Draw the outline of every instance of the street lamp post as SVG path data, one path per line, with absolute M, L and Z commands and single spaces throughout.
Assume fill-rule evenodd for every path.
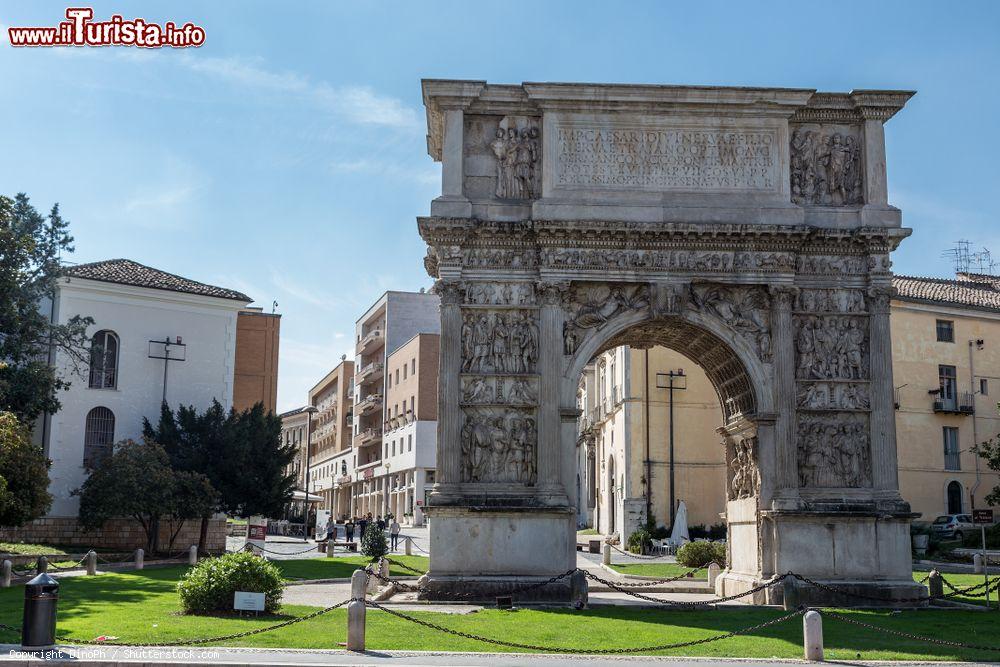
M 311 475 L 311 422 L 313 414 L 317 413 L 318 409 L 314 405 L 309 405 L 304 410 L 307 414 L 307 452 L 304 480 L 305 478 L 305 504 L 306 508 L 305 517 L 305 524 L 303 529 L 304 541 L 308 541 L 309 531 L 308 523 L 309 519 L 310 489 Z
M 658 373 L 658 387 L 669 389 L 669 457 L 670 519 L 670 524 L 673 528 L 676 508 L 675 503 L 675 461 L 674 396 L 675 389 L 685 389 L 686 385 L 683 381 L 679 384 L 675 384 L 675 378 L 686 378 L 683 369 L 678 369 L 677 371 L 671 370 L 667 373 Z M 666 387 L 660 386 L 659 377 L 666 377 L 669 381 Z
M 390 477 L 389 473 L 390 467 L 390 462 L 385 462 L 384 465 L 386 472 L 384 487 L 384 500 L 383 517 L 387 517 L 389 513 L 390 492 L 389 491 Z

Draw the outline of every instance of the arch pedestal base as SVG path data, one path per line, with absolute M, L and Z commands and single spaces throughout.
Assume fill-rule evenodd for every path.
M 430 505 L 425 510 L 429 518 L 430 568 L 420 584 L 426 591 L 419 598 L 430 600 L 464 600 L 494 603 L 497 598 L 527 585 L 543 582 L 576 567 L 575 509 L 571 507 L 554 507 L 438 506 Z M 573 596 L 571 577 L 567 577 L 537 589 L 517 593 L 517 601 L 570 602 Z

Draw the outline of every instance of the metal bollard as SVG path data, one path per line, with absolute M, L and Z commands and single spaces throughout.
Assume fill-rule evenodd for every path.
M 43 572 L 25 584 L 21 646 L 26 649 L 36 650 L 51 648 L 55 643 L 56 621 L 59 585 L 57 581 Z
M 803 617 L 803 633 L 804 651 L 805 659 L 811 661 L 824 661 L 824 656 L 823 637 L 822 618 L 820 613 L 814 610 L 809 610 Z
M 783 607 L 785 611 L 792 611 L 798 608 L 799 604 L 799 593 L 795 578 L 788 574 L 782 581 L 783 603 Z
M 412 555 L 412 538 L 408 536 L 405 536 L 404 540 L 404 553 L 408 556 Z
M 134 555 L 135 563 L 135 570 L 142 570 L 144 567 L 144 550 L 141 548 L 137 548 Z
M 326 548 L 326 557 L 331 558 L 335 557 L 336 553 L 335 541 L 328 541 Z
M 4 559 L 0 567 L 0 587 L 7 588 L 11 586 L 12 574 L 12 561 Z
M 974 554 L 973 556 L 974 574 L 984 574 L 984 559 L 983 554 Z
M 369 577 L 364 570 L 356 570 L 351 577 L 351 593 L 352 599 L 348 605 L 347 649 L 351 651 L 364 652 L 365 648 L 365 634 L 366 610 L 365 595 Z
M 721 568 L 717 563 L 713 561 L 708 565 L 707 572 L 707 579 L 709 587 L 714 590 L 715 584 L 717 579 L 721 572 Z
M 929 575 L 927 584 L 928 586 L 929 596 L 932 598 L 941 597 L 943 594 L 943 585 L 940 573 L 936 570 L 932 570 Z
M 97 571 L 97 553 L 93 550 L 89 550 L 85 558 L 86 570 L 87 575 L 92 576 L 96 575 Z
M 36 574 L 42 574 L 47 572 L 48 566 L 48 559 L 44 556 L 39 556 L 36 561 Z
M 378 577 L 375 575 L 379 573 L 379 564 L 371 564 L 367 567 L 371 568 L 372 574 L 367 575 L 366 584 L 366 594 L 374 594 L 377 590 L 379 583 Z M 353 574 L 352 576 L 352 582 L 353 580 Z
M 602 563 L 607 566 L 611 566 L 611 545 L 605 542 L 603 546 L 602 559 Z
M 381 578 L 379 583 L 384 583 L 389 578 L 390 574 L 390 565 L 387 559 L 383 558 L 381 560 L 380 558 L 379 569 L 378 571 Z
M 191 545 L 189 548 L 189 555 L 188 559 L 189 565 L 193 566 L 197 565 L 198 561 L 198 550 L 197 545 Z

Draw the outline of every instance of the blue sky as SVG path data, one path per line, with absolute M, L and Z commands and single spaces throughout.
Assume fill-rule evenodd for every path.
M 76 262 L 125 257 L 200 280 L 244 290 L 269 310 L 274 299 L 283 315 L 278 409 L 301 405 L 307 389 L 350 349 L 354 320 L 386 289 L 414 290 L 431 285 L 422 268 L 424 249 L 414 224 L 439 189 L 440 169 L 426 154 L 419 80 L 423 77 L 487 79 L 492 82 L 579 81 L 806 87 L 838 91 L 865 88 L 914 89 L 919 94 L 886 126 L 890 195 L 914 233 L 894 256 L 896 272 L 947 277 L 953 270 L 941 253 L 961 237 L 1000 253 L 997 193 L 1000 153 L 1000 3 L 887 2 L 787 3 L 684 2 L 346 2 L 280 3 L 248 2 L 93 3 L 96 19 L 116 13 L 162 23 L 191 21 L 205 27 L 208 40 L 199 49 L 142 51 L 134 48 L 13 49 L 6 43 L 6 26 L 58 24 L 67 4 L 7 1 L 0 6 L 3 155 L 0 165 L 0 193 L 27 192 L 41 210 L 58 200 L 77 240 Z

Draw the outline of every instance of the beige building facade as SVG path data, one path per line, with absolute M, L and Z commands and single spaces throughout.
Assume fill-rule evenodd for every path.
M 646 349 L 619 347 L 603 353 L 582 373 L 578 390 L 579 432 L 577 456 L 579 525 L 624 537 L 643 525 L 649 512 L 657 525 L 671 526 L 670 500 L 686 502 L 689 526 L 723 524 L 728 476 L 722 439 L 716 430 L 724 421 L 718 397 L 704 372 L 693 361 L 670 349 L 656 346 Z M 938 514 L 968 512 L 975 507 L 985 507 L 983 499 L 1000 481 L 1000 477 L 971 452 L 971 446 L 1000 433 L 1000 289 L 1000 278 L 960 274 L 953 280 L 896 276 L 891 318 L 900 493 L 923 521 L 932 521 Z M 674 455 L 670 457 L 670 372 L 673 376 Z M 821 407 L 823 391 L 801 398 Z

